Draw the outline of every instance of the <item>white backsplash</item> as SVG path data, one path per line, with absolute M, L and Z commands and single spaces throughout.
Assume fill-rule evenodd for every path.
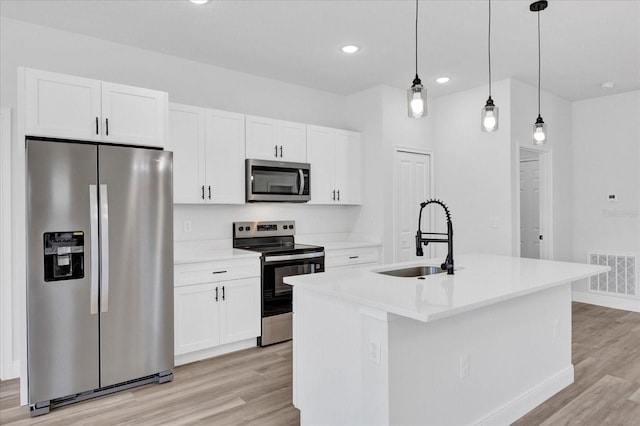
M 174 212 L 174 241 L 204 240 L 230 240 L 232 236 L 232 223 L 236 221 L 295 220 L 296 224 L 296 235 L 317 234 L 328 234 L 351 233 L 355 222 L 360 212 L 361 206 L 325 206 L 291 203 L 254 203 L 242 205 L 175 205 Z M 190 232 L 184 231 L 190 228 Z

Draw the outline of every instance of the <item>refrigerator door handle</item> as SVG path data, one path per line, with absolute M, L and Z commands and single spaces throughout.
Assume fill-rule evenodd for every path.
M 100 312 L 108 312 L 109 284 L 109 225 L 108 202 L 108 196 L 107 185 L 100 184 L 100 212 L 101 218 L 100 223 L 101 261 L 101 307 Z
M 90 238 L 91 254 L 90 301 L 90 314 L 94 315 L 98 313 L 98 295 L 99 273 L 99 259 L 98 216 L 98 204 L 97 189 L 96 185 L 89 185 L 90 211 L 90 226 L 91 240 Z

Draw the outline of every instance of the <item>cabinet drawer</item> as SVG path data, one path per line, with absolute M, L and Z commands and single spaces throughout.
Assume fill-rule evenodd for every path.
M 258 258 L 249 260 L 245 259 L 239 260 L 231 260 L 174 265 L 174 286 L 181 286 L 202 283 L 225 281 L 251 277 L 260 277 L 260 262 Z
M 325 250 L 325 267 L 328 268 L 355 265 L 378 263 L 380 256 L 380 249 L 377 247 L 365 247 L 365 248 L 330 250 Z

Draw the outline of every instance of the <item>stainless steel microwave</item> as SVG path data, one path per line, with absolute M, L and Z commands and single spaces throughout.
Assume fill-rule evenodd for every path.
M 306 202 L 310 200 L 310 164 L 306 163 L 299 163 L 263 160 L 246 159 L 246 202 Z

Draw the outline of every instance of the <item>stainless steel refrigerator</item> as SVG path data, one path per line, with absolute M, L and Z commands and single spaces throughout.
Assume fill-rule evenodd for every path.
M 27 138 L 27 303 L 28 399 L 32 416 L 46 413 L 52 408 L 129 387 L 152 382 L 164 382 L 172 379 L 173 359 L 173 234 L 172 153 L 156 149 Z

